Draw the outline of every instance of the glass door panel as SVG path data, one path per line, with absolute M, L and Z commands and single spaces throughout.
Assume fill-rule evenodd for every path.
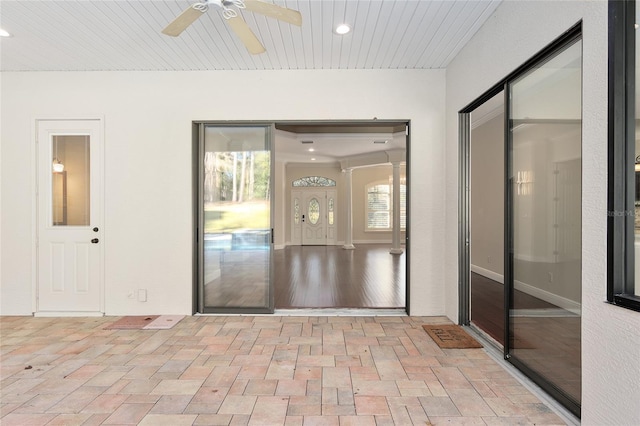
M 246 312 L 272 312 L 271 269 L 272 242 L 271 235 L 271 177 L 270 126 L 227 126 L 203 125 L 203 137 L 201 161 L 200 219 L 201 233 L 200 307 L 205 312 L 241 311 Z
M 90 208 L 91 200 L 90 191 L 91 181 L 90 176 L 91 168 L 90 141 L 90 135 L 53 135 L 51 140 L 52 164 L 52 226 L 90 226 Z
M 505 327 L 504 290 L 504 166 L 505 141 L 504 91 L 500 92 L 485 102 L 471 113 L 470 152 L 470 255 L 470 319 L 472 324 L 488 335 L 500 345 L 504 346 Z
M 579 407 L 581 395 L 581 125 L 581 59 L 582 42 L 576 41 L 552 55 L 549 59 L 509 84 L 510 93 L 509 136 L 509 220 L 509 267 L 511 271 L 509 283 L 509 330 L 508 357 L 542 386 L 570 406 Z

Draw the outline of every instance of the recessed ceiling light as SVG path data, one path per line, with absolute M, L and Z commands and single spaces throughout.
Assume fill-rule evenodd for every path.
M 374 140 L 373 143 L 376 144 L 385 144 L 389 141 L 385 140 Z
M 10 37 L 11 35 L 10 33 L 3 29 L 0 29 L 0 37 Z
M 311 161 L 316 161 L 316 158 L 311 158 Z
M 351 27 L 349 25 L 345 24 L 339 24 L 335 29 L 335 33 L 339 35 L 344 35 L 350 32 L 351 31 Z
M 309 148 L 308 150 L 309 152 L 313 152 L 316 150 L 313 148 Z

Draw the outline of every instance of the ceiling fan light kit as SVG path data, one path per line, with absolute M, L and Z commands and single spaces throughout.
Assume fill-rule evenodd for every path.
M 162 30 L 162 33 L 173 37 L 177 37 L 200 17 L 209 10 L 212 6 L 222 10 L 222 15 L 227 21 L 231 29 L 242 42 L 251 54 L 257 54 L 265 52 L 265 48 L 255 35 L 251 29 L 237 11 L 243 9 L 286 22 L 294 25 L 301 26 L 302 20 L 300 12 L 260 0 L 205 0 L 204 2 L 192 4 Z

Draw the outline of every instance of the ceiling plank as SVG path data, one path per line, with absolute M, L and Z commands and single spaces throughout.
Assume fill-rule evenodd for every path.
M 167 37 L 160 31 L 185 9 L 199 0 L 52 0 L 4 1 L 0 12 L 3 24 L 14 36 L 0 40 L 0 71 L 75 71 L 112 70 L 135 71 L 147 70 L 170 71 L 211 70 L 360 69 L 440 69 L 445 67 L 501 4 L 501 0 L 262 0 L 300 11 L 304 23 L 299 27 L 247 11 L 240 12 L 248 25 L 267 49 L 266 53 L 251 55 L 230 29 L 218 6 L 211 5 L 208 11 L 177 37 Z M 333 32 L 336 25 L 344 21 L 352 26 L 352 33 L 339 37 Z

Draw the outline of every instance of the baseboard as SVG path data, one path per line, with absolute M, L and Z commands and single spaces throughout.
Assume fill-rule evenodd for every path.
M 274 244 L 274 249 L 278 250 L 279 249 L 283 249 L 289 246 L 299 247 L 304 245 L 302 244 L 295 244 L 288 242 L 287 244 L 275 246 Z M 345 243 L 337 242 L 336 243 L 330 244 L 328 243 L 324 245 L 328 246 L 340 246 L 344 244 Z
M 564 309 L 573 313 L 579 314 L 581 311 L 581 303 L 572 300 L 555 294 L 520 281 L 516 280 L 514 284 L 515 289 Z M 504 285 L 504 276 L 500 274 L 475 265 L 471 265 L 471 271 L 478 274 Z
M 538 288 L 534 286 L 518 281 L 515 281 L 514 285 L 515 289 L 519 290 L 534 297 L 545 301 L 573 313 L 577 314 L 581 314 L 581 304 L 572 300 Z
M 504 276 L 493 271 L 480 267 L 476 265 L 471 265 L 470 269 L 472 273 L 473 272 L 500 283 L 500 284 L 504 284 Z
M 105 313 L 101 312 L 87 312 L 79 311 L 81 312 L 72 311 L 68 312 L 50 311 L 40 311 L 38 312 L 34 312 L 33 316 L 36 317 L 103 317 Z
M 388 245 L 392 245 L 393 243 L 392 241 L 370 240 L 356 240 L 352 243 L 356 245 L 359 244 L 373 244 Z M 274 249 L 278 250 L 283 249 L 288 246 L 299 246 L 302 244 L 295 244 L 288 242 L 282 245 L 274 245 Z M 325 244 L 328 246 L 341 246 L 345 244 L 344 241 L 339 241 L 333 244 Z M 400 246 L 404 246 L 406 245 L 403 241 Z
M 392 245 L 394 241 L 390 240 L 356 240 L 352 242 L 354 243 L 352 244 L 375 244 Z M 401 241 L 401 246 L 405 246 L 406 244 L 404 240 L 404 238 L 402 242 Z

